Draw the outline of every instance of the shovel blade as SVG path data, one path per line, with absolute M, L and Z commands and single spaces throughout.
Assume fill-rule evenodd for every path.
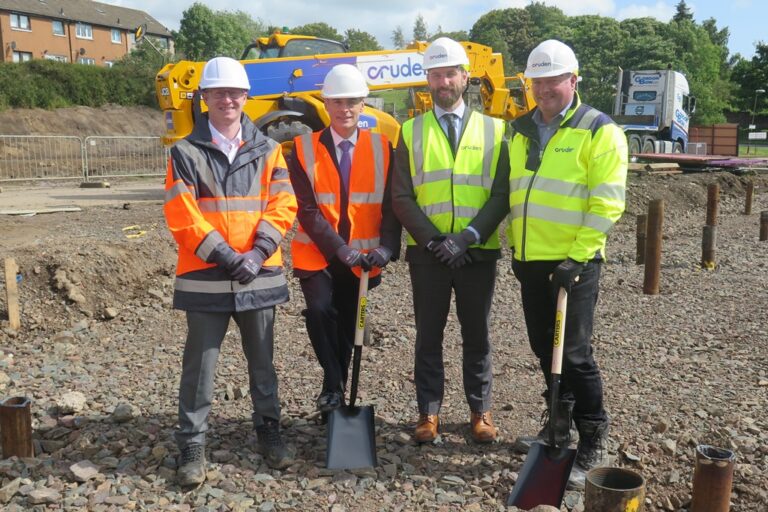
M 576 449 L 567 447 L 561 448 L 552 447 L 540 442 L 535 442 L 531 446 L 524 464 L 520 472 L 519 477 L 507 500 L 507 505 L 527 510 L 540 505 L 549 505 L 559 509 L 565 492 L 576 455 Z
M 372 406 L 353 407 L 343 406 L 332 411 L 328 419 L 326 465 L 327 469 L 352 469 L 366 467 L 375 467 L 377 462 L 375 442 L 374 411 Z

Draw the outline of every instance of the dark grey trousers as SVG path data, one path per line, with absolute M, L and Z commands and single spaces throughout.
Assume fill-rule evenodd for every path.
M 488 329 L 488 322 L 495 284 L 496 260 L 471 263 L 457 270 L 451 270 L 446 265 L 428 264 L 409 264 L 411 278 L 417 335 L 415 349 L 415 380 L 419 413 L 438 414 L 444 395 L 444 381 L 445 377 L 442 344 L 452 293 L 455 293 L 457 316 L 461 326 L 463 361 L 462 368 L 464 389 L 468 405 L 473 412 L 485 412 L 491 409 L 492 373 L 491 348 Z
M 184 351 L 179 396 L 179 426 L 175 437 L 180 450 L 190 444 L 203 444 L 208 426 L 208 417 L 213 397 L 215 370 L 220 348 L 230 322 L 233 317 L 240 330 L 242 346 L 247 362 L 251 397 L 254 411 L 252 416 L 254 427 L 262 425 L 264 417 L 280 419 L 277 378 L 273 363 L 273 339 L 274 307 L 262 309 L 228 313 L 187 312 L 188 333 Z

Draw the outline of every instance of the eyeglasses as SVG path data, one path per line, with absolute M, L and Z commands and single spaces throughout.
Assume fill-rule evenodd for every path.
M 225 98 L 228 98 L 232 100 L 239 100 L 247 94 L 247 91 L 238 89 L 215 89 L 211 90 L 204 91 L 206 95 L 216 100 L 221 100 Z

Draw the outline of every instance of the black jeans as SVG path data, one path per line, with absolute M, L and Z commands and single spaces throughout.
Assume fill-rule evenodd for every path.
M 578 282 L 574 284 L 568 298 L 565 326 L 561 398 L 575 401 L 573 420 L 605 421 L 608 417 L 603 404 L 603 388 L 601 375 L 594 357 L 591 343 L 595 306 L 598 298 L 600 267 L 601 263 L 593 261 L 588 263 Z M 531 348 L 539 360 L 548 389 L 551 381 L 551 369 L 556 303 L 556 291 L 550 281 L 549 276 L 561 261 L 545 261 L 523 262 L 513 260 L 513 271 L 521 286 L 522 303 Z

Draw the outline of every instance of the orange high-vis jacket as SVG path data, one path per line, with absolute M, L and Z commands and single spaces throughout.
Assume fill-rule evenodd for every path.
M 389 143 L 385 136 L 365 130 L 359 130 L 351 165 L 347 210 L 350 226 L 349 246 L 365 253 L 381 245 L 380 236 L 382 217 L 382 205 L 390 162 Z M 321 131 L 300 136 L 295 139 L 294 154 L 307 174 L 313 190 L 318 207 L 325 218 L 337 232 L 341 214 L 341 180 L 333 158 L 320 140 Z M 329 263 L 301 225 L 291 243 L 291 251 L 294 268 L 306 270 L 323 270 Z M 381 269 L 375 266 L 370 272 L 370 278 L 381 274 Z M 359 278 L 360 268 L 356 267 L 352 270 Z
M 288 300 L 287 282 L 283 273 L 280 243 L 295 218 L 297 206 L 280 145 L 261 134 L 249 120 L 244 116 L 242 134 L 243 143 L 231 165 L 223 153 L 213 144 L 207 122 L 198 123 L 193 133 L 172 148 L 168 166 L 164 211 L 168 226 L 179 247 L 174 297 L 174 308 L 198 311 L 239 311 L 271 306 Z M 213 263 L 211 255 L 225 243 L 240 254 L 257 247 L 268 255 L 257 278 L 246 286 L 232 280 L 227 270 Z

